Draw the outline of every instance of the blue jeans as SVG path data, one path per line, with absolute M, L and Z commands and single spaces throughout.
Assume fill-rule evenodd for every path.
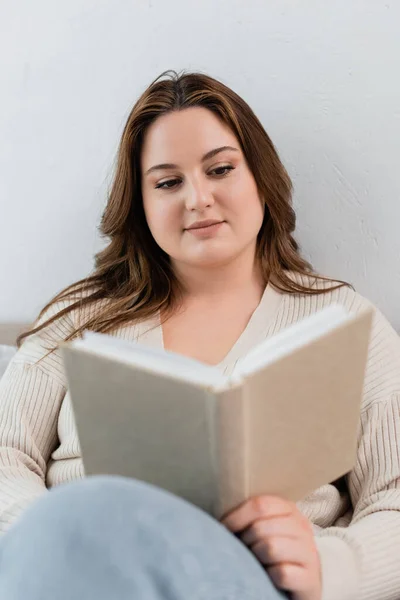
M 21 517 L 0 540 L 0 598 L 6 600 L 252 600 L 278 600 L 286 597 L 273 586 L 266 572 L 246 547 L 213 518 L 185 501 L 157 488 L 141 482 L 114 476 L 96 476 L 57 487 L 31 505 Z

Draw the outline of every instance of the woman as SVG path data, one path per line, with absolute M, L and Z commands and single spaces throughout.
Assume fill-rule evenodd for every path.
M 279 498 L 265 496 L 251 499 L 226 516 L 222 525 L 184 501 L 151 486 L 117 477 L 94 477 L 82 481 L 83 467 L 58 345 L 90 329 L 176 351 L 231 372 L 237 360 L 261 340 L 335 301 L 355 313 L 370 304 L 345 284 L 317 276 L 301 257 L 293 236 L 295 218 L 291 205 L 291 182 L 259 120 L 245 102 L 222 83 L 201 74 L 168 75 L 152 83 L 133 107 L 122 136 L 115 179 L 100 228 L 110 243 L 97 257 L 93 275 L 64 290 L 42 310 L 35 328 L 20 338 L 21 346 L 0 384 L 0 520 L 5 535 L 0 540 L 0 597 L 17 599 L 78 598 L 214 599 L 277 599 L 288 591 L 295 600 L 383 600 L 400 596 L 400 458 L 399 454 L 400 340 L 383 316 L 375 309 L 362 409 L 356 467 L 344 479 L 322 487 L 296 505 Z

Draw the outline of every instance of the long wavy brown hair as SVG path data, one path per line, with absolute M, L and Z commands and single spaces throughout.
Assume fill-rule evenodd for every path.
M 205 74 L 168 71 L 158 77 L 144 92 L 131 110 L 123 131 L 118 152 L 116 168 L 107 204 L 101 220 L 100 232 L 110 243 L 95 256 L 95 265 L 91 275 L 69 286 L 56 295 L 41 311 L 33 327 L 19 336 L 17 343 L 19 347 L 26 337 L 38 332 L 69 312 L 82 309 L 86 305 L 98 303 L 98 308 L 91 311 L 91 316 L 65 339 L 67 341 L 81 335 L 85 329 L 101 332 L 110 332 L 123 324 L 152 317 L 160 311 L 165 315 L 171 311 L 182 290 L 170 264 L 169 256 L 155 243 L 147 224 L 142 203 L 140 158 L 146 130 L 156 119 L 167 113 L 193 107 L 204 107 L 218 116 L 235 134 L 256 182 L 260 196 L 265 203 L 265 215 L 257 241 L 257 254 L 265 279 L 281 291 L 294 294 L 321 294 L 346 284 L 340 281 L 333 281 L 315 274 L 310 264 L 301 257 L 298 245 L 293 236 L 296 220 L 291 202 L 292 184 L 273 144 L 256 115 L 243 99 L 223 83 Z M 305 275 L 312 275 L 333 283 L 330 287 L 306 287 L 289 276 L 292 271 Z M 48 318 L 42 319 L 48 309 L 60 301 L 67 301 L 66 306 Z

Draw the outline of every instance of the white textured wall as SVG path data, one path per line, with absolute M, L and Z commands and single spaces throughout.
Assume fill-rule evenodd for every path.
M 399 3 L 392 0 L 338 0 L 329 3 L 318 0 L 147 0 L 35 0 L 2 0 L 0 10 L 0 320 L 29 319 L 58 289 L 85 275 L 91 269 L 93 252 L 100 247 L 96 229 L 104 203 L 117 143 L 130 106 L 147 84 L 164 69 L 200 69 L 228 83 L 251 104 L 274 140 L 295 183 L 295 202 L 298 213 L 298 236 L 306 254 L 321 271 L 352 281 L 360 292 L 372 299 L 400 331 L 400 184 L 398 163 L 400 156 Z

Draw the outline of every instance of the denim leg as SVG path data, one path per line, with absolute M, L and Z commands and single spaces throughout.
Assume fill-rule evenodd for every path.
M 201 510 L 173 495 L 145 483 L 115 476 L 96 476 L 56 487 L 33 504 L 0 540 L 0 599 L 8 600 L 273 600 L 287 597 L 275 589 L 263 568 L 242 543 L 219 523 Z

